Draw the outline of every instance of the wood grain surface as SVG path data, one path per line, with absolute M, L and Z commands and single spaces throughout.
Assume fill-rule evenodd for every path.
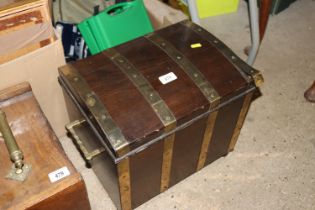
M 21 150 L 23 151 L 25 163 L 30 164 L 33 168 L 24 182 L 20 182 L 7 179 L 5 177 L 12 165 L 3 139 L 0 137 L 0 209 L 10 209 L 14 210 L 21 209 L 48 209 L 45 207 L 54 207 L 49 209 L 73 209 L 90 209 L 87 197 L 86 190 L 82 179 L 66 156 L 57 138 L 42 112 L 27 82 L 0 92 L 0 108 L 5 112 L 12 131 Z M 65 166 L 71 171 L 69 176 L 54 183 L 49 182 L 48 174 Z
M 109 58 L 102 54 L 98 54 L 90 59 L 80 61 L 72 64 L 80 73 L 84 78 L 90 87 L 98 96 L 105 105 L 114 121 L 115 121 L 122 131 L 126 139 L 131 142 L 137 140 L 142 139 L 150 135 L 154 131 L 158 131 L 163 129 L 163 124 L 155 113 L 150 105 L 141 94 L 125 74 L 119 70 L 119 68 L 112 63 Z M 136 123 L 130 123 L 132 122 L 138 122 Z
M 113 119 L 121 129 L 126 138 L 130 142 L 136 142 L 140 145 L 142 139 L 148 139 L 151 134 L 162 130 L 163 126 L 152 108 L 147 102 L 135 86 L 121 70 L 108 58 L 101 54 L 99 54 L 71 64 L 75 68 L 76 68 L 105 105 Z M 137 39 L 115 47 L 118 52 L 129 60 L 143 75 L 166 103 L 177 119 L 177 125 L 184 123 L 207 111 L 209 107 L 209 103 L 200 90 L 178 64 L 174 61 L 158 47 L 143 37 Z M 170 42 L 176 49 L 182 53 L 199 69 L 215 88 L 222 98 L 222 101 L 233 96 L 238 90 L 247 88 L 248 84 L 243 78 L 235 67 L 213 46 L 193 31 L 181 24 L 176 24 L 156 32 L 162 37 Z M 159 80 L 159 77 L 171 72 L 172 72 L 178 77 L 174 81 L 163 85 Z M 202 47 L 194 49 L 190 45 L 196 43 L 201 43 Z
M 89 85 L 88 93 L 95 92 L 107 110 L 130 144 L 124 148 L 134 152 L 124 160 L 122 166 L 111 160 L 103 154 L 93 160 L 91 164 L 92 167 L 118 208 L 126 209 L 135 208 L 165 190 L 163 180 L 168 180 L 167 187 L 172 186 L 196 172 L 201 151 L 206 151 L 204 161 L 206 165 L 227 154 L 230 143 L 244 100 L 244 92 L 252 88 L 232 63 L 215 47 L 201 37 L 197 33 L 181 24 L 176 24 L 156 32 L 159 36 L 171 43 L 176 50 L 187 58 L 194 66 L 188 65 L 192 69 L 197 68 L 211 84 L 219 94 L 224 105 L 218 109 L 216 117 L 212 118 L 211 129 L 207 129 L 208 120 L 209 102 L 201 91 L 188 74 L 193 71 L 184 71 L 176 59 L 177 53 L 168 53 L 176 57 L 170 58 L 161 48 L 146 37 L 142 37 L 113 48 L 120 54 L 111 54 L 113 60 L 122 56 L 128 60 L 128 66 L 133 65 L 143 76 L 159 95 L 175 116 L 177 126 L 182 126 L 174 133 L 175 139 L 172 147 L 168 147 L 167 138 L 152 140 L 152 136 L 159 137 L 163 132 L 164 127 L 154 110 L 147 101 L 136 86 L 121 69 L 104 53 L 97 54 L 86 59 L 69 64 L 65 67 L 60 68 L 60 81 L 68 96 L 70 118 L 78 120 L 77 108 L 87 117 L 92 117 L 89 110 L 83 102 L 85 96 L 79 97 L 69 81 L 76 81 L 74 77 L 66 77 L 68 68 L 75 68 Z M 105 139 L 98 139 L 89 134 L 81 135 L 85 145 L 92 145 Z M 178 78 L 163 85 L 158 78 L 171 72 Z M 85 127 L 85 132 L 95 132 L 100 131 L 99 126 L 91 123 Z M 168 153 L 171 164 L 164 164 L 164 153 Z M 123 185 L 117 184 L 117 176 L 121 184 L 124 178 L 129 180 Z M 192 48 L 191 44 L 200 44 L 200 48 Z M 140 78 L 133 72 L 129 77 Z M 209 142 L 203 150 L 202 146 L 204 141 Z M 163 173 L 166 168 L 170 168 L 170 173 Z M 209 131 L 213 135 L 204 135 Z M 143 144 L 147 142 L 153 143 L 151 145 Z M 74 101 L 77 107 L 72 105 Z M 121 59 L 121 63 L 126 62 Z M 84 133 L 80 131 L 76 134 Z M 118 201 L 120 195 L 121 202 Z
M 157 31 L 158 34 L 173 44 L 175 48 L 185 55 L 199 70 L 213 86 L 218 93 L 221 97 L 221 101 L 224 101 L 228 95 L 233 95 L 238 90 L 248 86 L 248 84 L 235 67 L 225 58 L 223 54 L 219 51 L 212 45 L 201 37 L 191 29 L 181 24 L 176 24 L 169 27 L 167 27 L 161 30 Z M 191 45 L 197 43 L 201 44 L 201 47 L 196 48 L 192 48 Z

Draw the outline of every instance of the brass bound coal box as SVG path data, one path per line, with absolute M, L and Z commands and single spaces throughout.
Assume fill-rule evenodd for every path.
M 247 65 L 224 44 L 204 29 L 188 21 L 184 21 L 110 49 L 86 59 L 72 63 L 60 68 L 59 81 L 64 90 L 72 123 L 66 126 L 77 146 L 96 174 L 117 207 L 124 210 L 133 209 L 194 173 L 215 160 L 225 155 L 234 148 L 254 92 L 263 81 L 260 72 Z

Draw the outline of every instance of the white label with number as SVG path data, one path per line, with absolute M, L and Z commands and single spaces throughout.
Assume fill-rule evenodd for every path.
M 53 183 L 70 175 L 70 172 L 66 166 L 64 167 L 63 167 L 48 174 L 49 178 L 51 182 L 52 183 Z
M 177 76 L 172 72 L 169 73 L 159 77 L 159 81 L 160 80 L 162 84 L 166 84 L 173 81 L 177 79 Z

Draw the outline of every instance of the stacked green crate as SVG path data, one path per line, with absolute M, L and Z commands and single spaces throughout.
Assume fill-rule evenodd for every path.
M 92 55 L 100 52 L 106 49 L 123 43 L 144 35 L 153 31 L 153 28 L 148 16 L 142 0 L 135 0 L 129 2 L 119 3 L 109 7 L 100 13 L 84 20 L 78 26 L 82 35 L 88 46 Z

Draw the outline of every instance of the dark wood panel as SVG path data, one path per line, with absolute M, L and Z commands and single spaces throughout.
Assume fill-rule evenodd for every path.
M 206 111 L 209 103 L 199 89 L 180 67 L 165 53 L 161 49 L 145 38 L 140 38 L 114 48 L 128 59 L 144 76 L 158 93 L 172 111 L 179 122 L 178 125 L 193 118 L 196 111 L 199 114 Z M 169 83 L 163 85 L 159 80 L 159 77 L 169 73 L 172 72 L 177 76 L 177 79 Z
M 179 131 L 175 135 L 175 139 L 173 153 L 172 166 L 171 171 L 170 186 L 174 185 L 187 177 L 192 174 L 196 172 L 200 152 L 204 134 L 206 128 L 207 118 L 202 118 L 194 123 L 188 127 Z
M 118 179 L 117 166 L 106 152 L 104 152 L 98 156 L 91 161 L 91 165 L 93 170 L 111 199 L 116 206 L 120 206 L 121 202 L 120 199 L 120 195 Z
M 130 171 L 131 187 L 132 205 L 133 209 L 142 204 L 160 193 L 160 185 L 162 168 L 163 154 L 163 141 L 161 141 L 140 152 L 135 155 L 130 157 Z
M 87 82 L 93 91 L 97 94 L 108 110 L 113 119 L 120 128 L 128 141 L 132 142 L 148 136 L 154 131 L 158 131 L 163 129 L 163 125 L 149 104 L 125 74 L 120 71 L 105 55 L 99 54 L 98 55 L 90 57 L 83 62 L 78 62 L 73 65 L 81 74 Z M 138 123 L 131 123 L 136 122 Z
M 160 135 L 163 130 L 163 126 L 158 117 L 151 107 L 135 86 L 121 70 L 108 58 L 103 54 L 98 54 L 72 64 L 82 75 L 86 80 L 94 92 L 99 96 L 114 120 L 121 129 L 127 140 L 132 143 L 130 149 L 136 148 Z M 116 47 L 114 48 L 129 60 L 144 76 L 150 83 L 169 107 L 176 117 L 178 125 L 188 121 L 208 110 L 209 104 L 207 100 L 198 88 L 180 67 L 162 50 L 146 38 L 142 37 Z M 221 101 L 224 101 L 234 95 L 247 89 L 248 85 L 239 72 L 217 49 L 192 30 L 181 24 L 176 24 L 156 32 L 171 43 L 182 53 L 201 71 L 214 87 L 221 96 Z M 164 85 L 159 81 L 159 77 L 173 71 L 178 78 L 176 80 Z M 193 49 L 190 46 L 195 43 L 201 43 L 202 47 Z
M 227 154 L 229 149 L 229 146 L 233 132 L 237 122 L 239 114 L 243 105 L 244 97 L 243 95 L 242 97 L 223 107 L 219 110 L 216 122 L 214 128 L 214 130 L 211 141 L 209 145 L 208 154 L 206 161 L 206 165 L 210 163 Z
M 248 85 L 235 67 L 212 45 L 190 29 L 181 24 L 176 24 L 156 32 L 170 42 L 192 62 L 204 75 L 210 82 L 217 91 L 223 98 L 222 101 L 225 101 L 224 97 L 232 93 L 236 90 L 240 89 Z M 203 47 L 195 48 L 191 48 L 191 44 L 195 44 L 196 43 L 200 43 Z

